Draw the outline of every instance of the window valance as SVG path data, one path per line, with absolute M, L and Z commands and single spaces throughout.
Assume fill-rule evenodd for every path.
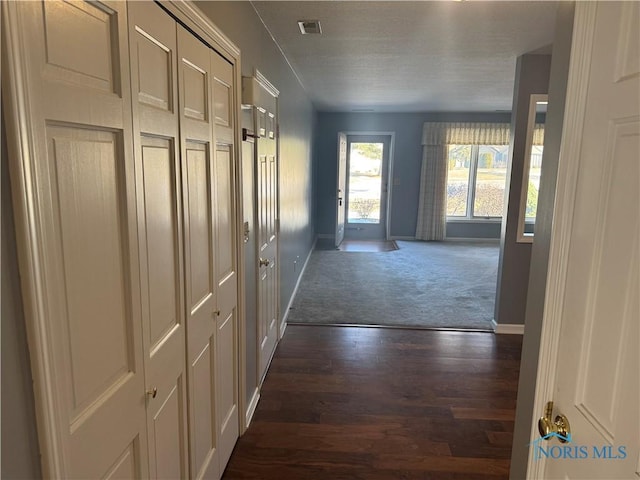
M 510 142 L 510 123 L 451 122 L 426 122 L 423 126 L 422 145 L 448 145 L 452 144 L 473 145 L 508 145 Z M 544 124 L 536 124 L 534 131 L 533 145 L 542 145 L 544 138 Z

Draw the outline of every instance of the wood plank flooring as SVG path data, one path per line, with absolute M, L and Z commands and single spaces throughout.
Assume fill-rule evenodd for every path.
M 223 479 L 297 480 L 381 479 L 495 480 L 508 478 L 522 336 L 512 335 L 375 328 L 317 326 L 289 326 L 277 350 L 263 386 L 261 399 L 249 429 L 238 441 Z

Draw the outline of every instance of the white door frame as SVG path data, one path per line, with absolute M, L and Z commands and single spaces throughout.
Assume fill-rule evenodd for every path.
M 336 207 L 335 236 L 334 235 L 335 245 L 338 248 L 343 241 L 345 236 L 346 220 L 346 176 L 347 154 L 346 148 L 347 146 L 347 135 L 339 131 L 338 135 L 337 162 Z M 344 137 L 344 161 L 343 163 L 342 150 L 342 137 Z M 340 223 L 340 217 L 342 213 L 342 226 Z
M 339 134 L 346 134 L 348 143 L 348 136 L 368 136 L 390 136 L 389 155 L 387 178 L 387 193 L 385 219 L 385 240 L 390 240 L 390 224 L 392 201 L 393 175 L 393 167 L 395 140 L 395 131 L 339 131 L 337 137 L 339 140 Z M 337 170 L 336 182 L 338 182 L 340 165 L 338 156 L 336 160 Z M 347 220 L 345 217 L 345 231 L 346 229 Z M 349 152 L 347 150 L 347 156 L 349 156 Z M 345 202 L 345 209 L 347 205 L 347 202 Z M 337 192 L 337 183 L 335 189 Z M 336 219 L 334 223 L 337 223 L 337 217 Z M 347 167 L 349 163 L 347 160 Z
M 540 342 L 539 356 L 532 418 L 536 420 L 543 413 L 546 402 L 552 399 L 556 381 L 556 369 L 558 360 L 560 331 L 562 324 L 562 314 L 566 285 L 568 264 L 576 191 L 581 158 L 580 152 L 585 113 L 591 54 L 595 29 L 595 14 L 598 5 L 594 2 L 576 2 L 566 101 L 556 189 L 556 197 L 553 215 L 548 270 L 545 292 L 545 301 Z M 543 478 L 546 463 L 545 458 L 535 459 L 530 448 L 527 469 L 527 479 Z M 532 422 L 531 431 L 537 432 L 536 422 Z

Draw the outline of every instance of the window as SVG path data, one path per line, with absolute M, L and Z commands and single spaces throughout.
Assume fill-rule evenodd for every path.
M 472 160 L 472 145 L 449 145 L 448 150 L 448 166 L 447 189 L 447 216 L 463 217 L 467 217 L 467 212 L 469 189 L 470 168 Z
M 508 159 L 508 145 L 448 145 L 447 209 L 447 216 L 455 219 L 498 218 L 503 215 L 506 175 Z
M 531 150 L 531 154 L 529 163 L 528 180 L 526 187 L 526 192 L 525 217 L 527 222 L 535 222 L 538 200 L 538 195 L 540 184 L 541 169 L 543 152 L 543 145 L 532 145 Z
M 517 237 L 517 241 L 523 243 L 529 243 L 533 241 L 538 201 L 544 146 L 544 123 L 546 115 L 548 96 L 544 94 L 533 94 L 530 98 L 529 112 L 523 173 L 523 187 L 521 193 Z

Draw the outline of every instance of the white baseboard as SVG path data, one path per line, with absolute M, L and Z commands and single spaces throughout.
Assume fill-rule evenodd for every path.
M 414 236 L 390 236 L 390 240 L 401 240 L 412 241 L 416 240 L 416 237 Z
M 245 424 L 247 429 L 250 424 L 256 410 L 260 397 L 260 392 L 259 388 L 255 388 L 254 392 L 247 408 L 246 415 L 245 414 L 246 422 Z
M 499 324 L 492 318 L 491 323 L 494 330 L 494 333 L 499 334 L 511 334 L 524 335 L 524 324 Z
M 290 309 L 295 298 L 300 284 L 308 264 L 310 258 L 315 248 L 317 242 L 317 238 L 322 238 L 318 235 L 316 239 L 313 243 L 305 261 L 299 275 L 295 286 L 281 321 L 279 331 L 281 339 L 287 327 L 287 320 Z

